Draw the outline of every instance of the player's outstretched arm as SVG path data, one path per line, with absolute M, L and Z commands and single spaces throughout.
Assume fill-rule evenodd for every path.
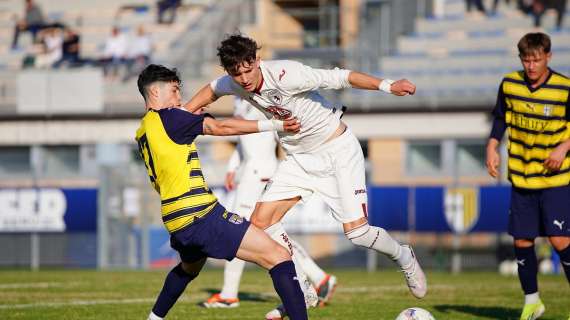
M 218 97 L 214 93 L 209 83 L 207 84 L 199 90 L 184 106 L 185 109 L 193 113 L 194 113 L 210 104 L 215 101 L 216 101 Z
M 416 90 L 416 86 L 411 82 L 406 79 L 402 79 L 395 81 L 387 79 L 382 79 L 363 73 L 355 71 L 350 71 L 348 79 L 349 83 L 351 84 L 353 88 L 372 90 L 378 90 L 393 94 L 399 96 L 413 95 Z
M 300 122 L 295 118 L 290 118 L 286 120 L 278 120 L 274 119 L 268 120 L 247 120 L 232 118 L 221 120 L 217 120 L 209 117 L 205 117 L 203 125 L 203 133 L 206 135 L 222 136 L 235 135 L 240 135 L 266 131 L 276 131 L 296 133 L 300 131 Z

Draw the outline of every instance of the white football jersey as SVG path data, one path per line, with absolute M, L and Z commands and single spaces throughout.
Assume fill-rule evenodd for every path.
M 227 74 L 211 82 L 211 87 L 216 96 L 231 95 L 239 96 L 261 111 L 268 118 L 285 119 L 293 116 L 300 120 L 301 128 L 299 133 L 278 132 L 280 142 L 287 153 L 297 153 L 308 152 L 319 146 L 332 135 L 340 123 L 341 105 L 332 103 L 326 100 L 318 93 L 317 89 L 339 89 L 352 87 L 347 79 L 350 71 L 337 68 L 330 70 L 312 68 L 295 61 L 283 60 L 272 60 L 268 61 L 261 61 L 260 66 L 263 77 L 263 81 L 259 92 L 247 92 Z
M 277 141 L 277 137 L 273 131 L 263 132 L 238 136 L 238 143 L 237 148 L 240 158 L 240 167 L 238 171 L 238 180 L 259 179 L 266 179 L 271 177 L 277 168 L 278 161 L 276 153 Z M 261 120 L 265 119 L 265 115 L 246 101 L 238 98 L 235 102 L 235 110 L 234 115 L 239 116 L 247 120 Z

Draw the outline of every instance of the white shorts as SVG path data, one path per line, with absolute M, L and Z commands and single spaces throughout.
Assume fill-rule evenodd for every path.
M 249 220 L 252 214 L 256 204 L 259 200 L 262 193 L 268 181 L 263 181 L 259 178 L 256 179 L 243 179 L 239 182 L 235 191 L 235 196 L 233 206 L 230 211 L 239 215 Z
M 367 216 L 367 197 L 365 179 L 365 169 L 364 158 L 360 143 L 348 128 L 342 135 L 324 144 L 310 153 L 301 153 L 287 155 L 286 159 L 280 163 L 275 174 L 265 189 L 260 201 L 267 202 L 293 198 L 300 195 L 306 201 L 313 193 L 318 194 L 330 208 L 334 218 L 342 223 L 348 223 Z

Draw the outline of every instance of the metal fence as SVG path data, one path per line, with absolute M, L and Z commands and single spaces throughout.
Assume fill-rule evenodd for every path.
M 156 193 L 149 185 L 146 172 L 141 165 L 133 164 L 121 166 L 102 166 L 100 172 L 100 181 L 98 201 L 97 236 L 98 243 L 97 260 L 97 266 L 102 269 L 115 268 L 139 268 L 148 269 L 150 264 L 149 251 L 149 230 L 152 225 L 160 225 L 160 205 L 160 201 Z

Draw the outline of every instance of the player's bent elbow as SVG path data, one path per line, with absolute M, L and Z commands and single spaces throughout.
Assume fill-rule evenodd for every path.
M 224 128 L 220 121 L 210 118 L 205 118 L 204 121 L 204 134 L 208 135 L 219 136 L 225 135 L 224 132 L 225 134 Z

